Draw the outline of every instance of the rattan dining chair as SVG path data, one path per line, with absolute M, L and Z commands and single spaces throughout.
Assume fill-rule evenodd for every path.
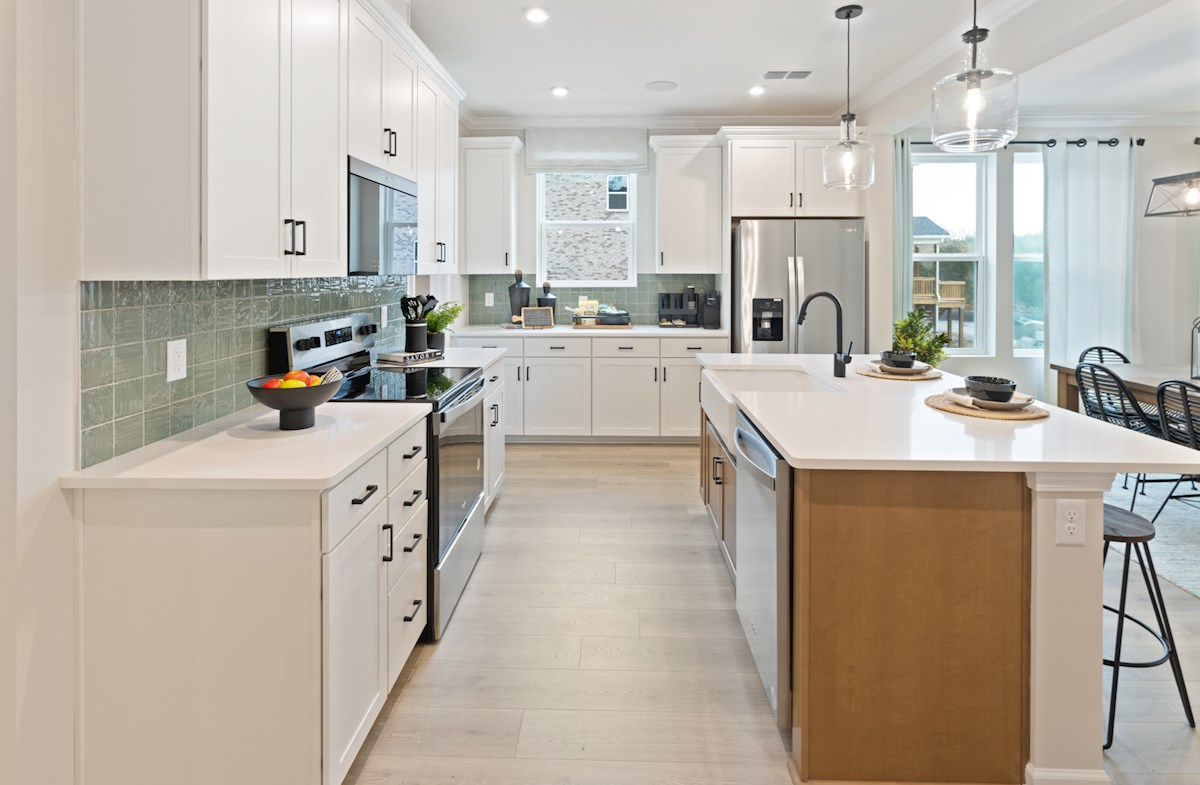
M 1200 451 L 1200 387 L 1186 381 L 1167 381 L 1157 387 L 1157 399 L 1162 439 Z M 1151 522 L 1156 521 L 1171 500 L 1200 498 L 1200 492 L 1178 493 L 1179 487 L 1185 481 L 1192 483 L 1192 491 L 1196 490 L 1193 482 L 1198 478 L 1194 475 L 1182 475 L 1175 481 L 1171 491 L 1163 501 Z
M 1126 364 L 1130 363 L 1129 358 L 1118 350 L 1109 347 L 1099 346 L 1093 346 L 1084 350 L 1080 355 L 1078 361 L 1080 363 L 1090 362 L 1099 363 L 1113 363 L 1120 362 Z
M 1135 399 L 1125 383 L 1116 373 L 1104 365 L 1084 362 L 1076 366 L 1075 373 L 1081 401 L 1086 415 L 1134 431 L 1161 438 L 1162 434 L 1156 411 L 1149 411 Z M 1145 475 L 1135 475 L 1135 482 L 1130 509 L 1134 509 L 1139 492 L 1144 493 L 1144 484 L 1160 480 L 1148 480 Z

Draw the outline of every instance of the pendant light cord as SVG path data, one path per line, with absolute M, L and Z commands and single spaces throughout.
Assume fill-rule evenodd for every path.
M 846 80 L 846 93 L 847 97 L 846 106 L 846 114 L 850 114 L 850 62 L 851 58 L 850 53 L 850 25 L 851 17 L 847 15 L 847 57 Z
M 971 46 L 971 70 L 977 70 L 977 51 L 978 43 L 973 35 Z M 977 20 L 977 4 L 978 0 L 973 0 L 973 10 L 972 29 L 973 31 L 978 29 Z

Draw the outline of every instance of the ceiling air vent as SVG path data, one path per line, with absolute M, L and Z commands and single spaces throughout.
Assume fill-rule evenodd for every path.
M 795 70 L 791 71 L 777 70 L 763 72 L 762 78 L 765 80 L 799 80 L 806 79 L 813 72 L 809 70 Z

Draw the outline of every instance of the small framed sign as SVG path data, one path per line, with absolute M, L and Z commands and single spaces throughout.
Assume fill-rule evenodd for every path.
M 523 307 L 521 310 L 521 316 L 524 327 L 534 329 L 539 329 L 550 328 L 554 326 L 554 320 L 553 316 L 554 310 L 552 307 Z

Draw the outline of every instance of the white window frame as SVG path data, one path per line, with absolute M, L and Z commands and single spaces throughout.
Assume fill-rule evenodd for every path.
M 944 261 L 976 262 L 975 300 L 974 315 L 975 347 L 946 346 L 946 353 L 952 356 L 988 356 L 994 353 L 994 327 L 992 293 L 995 273 L 994 248 L 991 238 L 989 217 L 993 213 L 989 185 L 992 175 L 992 157 L 986 154 L 932 153 L 915 153 L 911 156 L 913 168 L 922 163 L 970 162 L 976 165 L 976 249 L 974 253 L 917 253 L 910 248 L 908 262 L 910 271 L 920 262 L 933 262 L 935 267 L 935 281 L 940 281 L 940 263 Z M 911 284 L 905 294 L 906 313 L 913 310 Z M 935 318 L 935 329 L 941 322 Z
M 626 174 L 628 186 L 627 211 L 627 221 L 550 221 L 545 218 L 546 199 L 545 194 L 545 174 L 537 174 L 537 250 L 538 280 L 551 280 L 547 270 L 545 237 L 547 231 L 562 228 L 582 228 L 611 227 L 616 231 L 622 230 L 628 234 L 629 262 L 626 279 L 598 280 L 569 280 L 558 278 L 552 280 L 553 285 L 561 287 L 583 287 L 616 288 L 637 287 L 637 200 L 637 174 Z M 604 206 L 608 212 L 618 212 L 607 209 L 607 181 Z

